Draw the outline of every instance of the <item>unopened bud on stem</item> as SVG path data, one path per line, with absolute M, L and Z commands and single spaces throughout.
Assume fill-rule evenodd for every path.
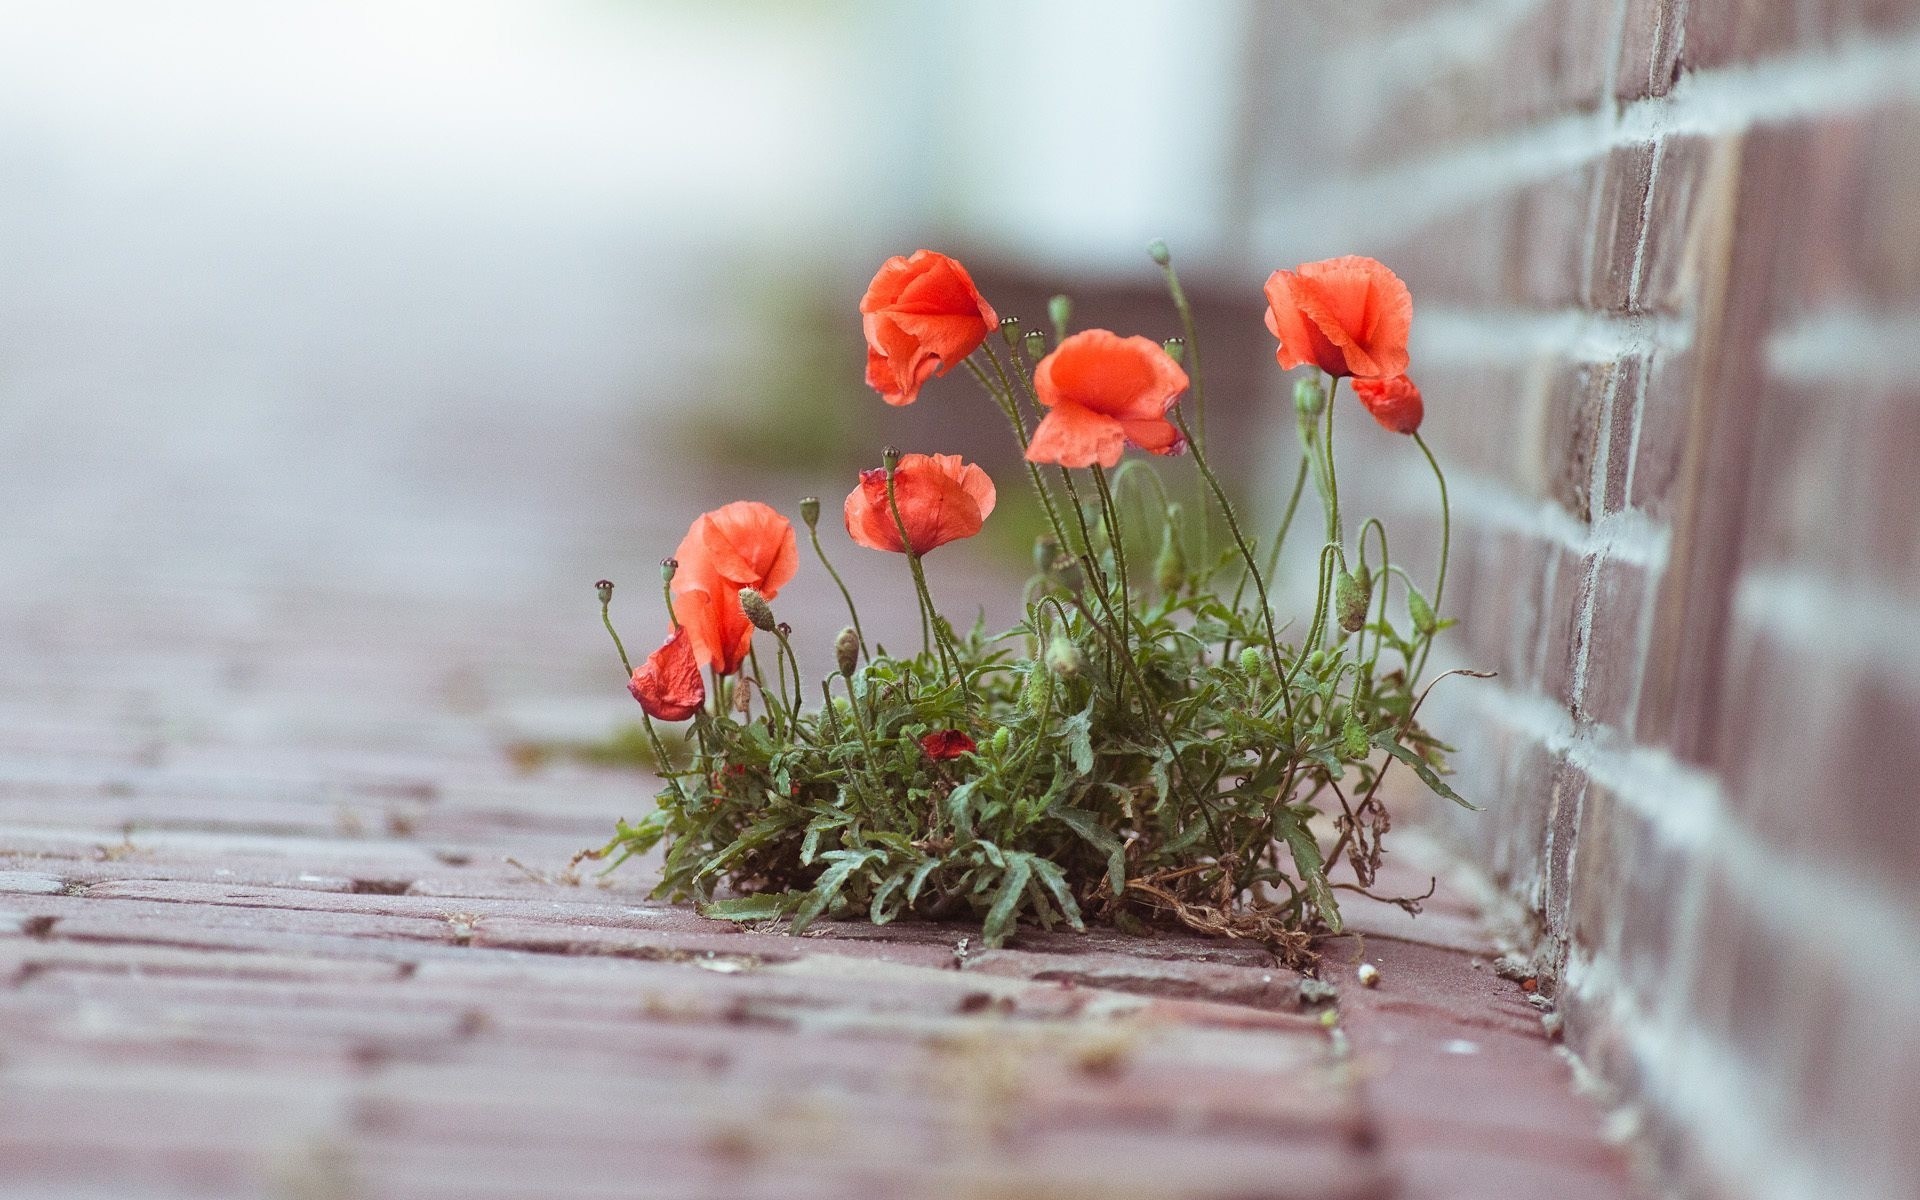
M 816 527 L 819 518 L 821 503 L 819 498 L 814 496 L 807 496 L 800 501 L 800 512 L 807 527 L 812 530 Z
M 1022 337 L 1019 318 L 1015 316 L 1001 317 L 999 328 L 1003 338 L 1010 350 L 1017 350 Z
M 1054 295 L 1049 302 L 1049 314 L 1057 340 L 1065 340 L 1072 313 L 1072 301 L 1067 295 Z
M 1046 655 L 1046 664 L 1049 671 L 1056 675 L 1069 678 L 1078 675 L 1082 666 L 1082 657 L 1078 647 L 1067 637 L 1056 637 L 1049 642 Z
M 1154 239 L 1147 247 L 1148 254 L 1156 264 L 1162 267 L 1169 266 L 1171 259 L 1169 248 L 1162 239 Z
M 595 585 L 600 602 L 604 606 L 610 604 L 615 585 L 611 580 L 601 579 Z
M 1170 337 L 1163 344 L 1163 349 L 1170 358 L 1177 364 L 1184 364 L 1186 346 L 1183 338 L 1177 337 Z
M 1356 633 L 1364 627 L 1370 599 L 1368 591 L 1349 571 L 1342 569 L 1336 579 L 1335 591 L 1336 609 L 1339 625 L 1347 633 Z
M 663 584 L 671 584 L 679 567 L 677 559 L 671 557 L 661 560 L 661 576 Z
M 1163 532 L 1163 540 L 1155 565 L 1155 582 L 1163 594 L 1171 595 L 1177 591 L 1186 578 L 1186 562 L 1183 550 L 1175 528 L 1176 512 L 1170 512 L 1170 519 Z
M 901 453 L 899 449 L 890 445 L 883 450 L 883 465 L 890 474 L 897 468 L 901 458 Z
M 740 603 L 751 624 L 757 629 L 771 633 L 777 631 L 777 624 L 771 609 L 763 595 L 753 588 L 744 588 L 739 592 Z
M 855 630 L 849 627 L 843 629 L 836 637 L 834 645 L 836 665 L 841 675 L 850 680 L 857 666 L 860 644 Z
M 1045 356 L 1047 352 L 1047 346 L 1046 335 L 1041 330 L 1033 330 L 1026 334 L 1024 340 L 1025 350 L 1029 357 L 1037 361 Z
M 1430 635 L 1437 630 L 1437 618 L 1428 600 L 1416 589 L 1410 588 L 1407 602 L 1411 620 L 1416 631 L 1424 635 Z

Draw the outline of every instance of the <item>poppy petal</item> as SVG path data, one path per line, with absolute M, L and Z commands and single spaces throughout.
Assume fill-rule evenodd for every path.
M 631 676 L 629 690 L 645 712 L 656 719 L 675 722 L 687 719 L 700 710 L 707 696 L 688 627 L 681 624 Z
M 1055 402 L 1035 429 L 1025 456 L 1031 462 L 1083 468 L 1097 463 L 1104 467 L 1113 467 L 1120 461 L 1126 442 L 1126 428 L 1116 419 L 1071 402 Z

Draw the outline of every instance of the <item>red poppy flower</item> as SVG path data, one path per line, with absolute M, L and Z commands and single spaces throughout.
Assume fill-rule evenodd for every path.
M 978 291 L 963 265 L 944 255 L 921 248 L 909 256 L 887 259 L 871 282 L 860 304 L 868 350 L 867 381 L 890 405 L 912 404 L 922 383 L 931 375 L 942 375 L 967 358 L 998 325 L 998 317 Z
M 953 729 L 930 732 L 919 739 L 919 744 L 928 758 L 938 761 L 950 760 L 975 751 L 977 743 L 962 731 Z
M 718 592 L 720 582 L 736 591 L 750 586 L 770 600 L 796 575 L 798 562 L 797 540 L 790 522 L 766 504 L 740 500 L 697 517 L 674 554 L 679 565 L 672 584 L 675 593 L 699 589 Z
M 645 712 L 656 719 L 675 722 L 687 719 L 699 711 L 705 700 L 705 689 L 688 627 L 680 625 L 632 675 L 628 688 Z
M 673 613 L 688 635 L 692 650 L 701 663 L 725 675 L 735 674 L 750 653 L 753 628 L 740 603 L 737 589 L 723 589 L 716 593 L 705 589 L 677 590 L 672 603 Z
M 1403 374 L 1384 379 L 1354 379 L 1353 386 L 1354 393 L 1380 425 L 1391 431 L 1404 434 L 1415 434 L 1423 420 L 1424 410 L 1421 392 L 1408 376 Z
M 1158 454 L 1174 454 L 1184 449 L 1184 440 L 1165 414 L 1188 385 L 1188 376 L 1160 345 L 1142 336 L 1123 337 L 1106 330 L 1094 329 L 1071 335 L 1035 366 L 1034 381 L 1039 401 L 1050 410 L 1036 429 L 1026 455 L 1030 461 L 1076 467 L 1117 465 L 1127 442 Z
M 1283 369 L 1311 364 L 1336 377 L 1384 378 L 1403 373 L 1408 365 L 1407 345 L 1412 315 L 1411 295 L 1403 282 L 1389 269 L 1370 257 L 1346 256 L 1274 272 L 1264 285 L 1268 306 L 1266 324 L 1280 342 L 1276 356 Z
M 963 462 L 959 455 L 906 454 L 899 460 L 894 477 L 895 498 L 914 553 L 923 555 L 944 544 L 977 534 L 996 505 L 996 488 L 980 466 Z M 843 510 L 846 527 L 854 542 L 869 548 L 899 553 L 906 552 L 888 500 L 885 469 L 861 471 L 859 486 L 848 496 Z

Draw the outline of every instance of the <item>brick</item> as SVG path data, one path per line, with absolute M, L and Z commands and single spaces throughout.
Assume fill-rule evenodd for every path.
M 1687 70 L 1699 70 L 1784 56 L 1807 41 L 1792 7 L 1778 5 L 1768 0 L 1686 0 L 1681 60 Z
M 1594 581 L 1593 614 L 1585 645 L 1586 660 L 1583 685 L 1576 699 L 1575 714 L 1581 721 L 1622 728 L 1630 734 L 1634 715 L 1630 707 L 1643 672 L 1641 630 L 1650 598 L 1648 573 L 1644 567 L 1605 556 L 1598 563 Z
M 1639 260 L 1657 148 L 1652 141 L 1614 148 L 1608 155 L 1600 171 L 1584 302 L 1600 310 L 1623 312 L 1635 307 L 1635 271 Z
M 1701 317 L 1698 273 L 1703 257 L 1716 252 L 1713 242 L 1726 222 L 1722 211 L 1733 201 L 1740 139 L 1674 135 L 1661 139 L 1648 183 L 1646 219 L 1640 230 L 1639 279 L 1629 303 L 1636 311 Z
M 1627 0 L 1623 18 L 1621 49 L 1617 67 L 1614 93 L 1617 100 L 1627 102 L 1666 94 L 1677 77 L 1680 67 L 1680 37 L 1685 0 Z

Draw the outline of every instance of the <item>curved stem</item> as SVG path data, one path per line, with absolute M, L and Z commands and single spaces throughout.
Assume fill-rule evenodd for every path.
M 890 466 L 886 469 L 886 490 L 890 511 L 911 569 L 922 611 L 923 637 L 932 643 L 930 649 L 936 652 L 943 672 L 965 689 L 965 679 L 961 674 L 956 654 L 949 660 L 949 648 L 931 598 L 918 552 L 913 547 L 906 524 L 898 504 L 895 481 L 896 469 Z
M 1438 620 L 1444 590 L 1450 547 L 1450 507 L 1446 480 L 1443 472 L 1430 448 L 1416 431 L 1412 436 L 1426 458 L 1438 483 L 1441 503 L 1442 539 L 1435 593 L 1430 606 Z M 1437 632 L 1429 635 L 1409 679 L 1409 685 L 1416 683 L 1429 656 Z
M 1324 442 L 1325 476 L 1329 500 L 1328 526 L 1329 540 L 1340 547 L 1341 563 L 1345 563 L 1343 526 L 1340 513 L 1334 445 L 1334 432 L 1337 391 L 1340 377 L 1331 377 L 1328 393 Z
M 811 543 L 820 561 L 838 588 L 848 608 L 852 624 L 863 658 L 870 658 L 867 646 L 855 604 L 849 590 L 825 553 L 817 533 L 817 527 L 809 525 L 809 530 Z

